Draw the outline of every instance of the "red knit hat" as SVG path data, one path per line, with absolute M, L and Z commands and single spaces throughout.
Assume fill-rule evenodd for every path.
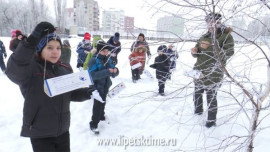
M 23 35 L 20 30 L 16 30 L 16 37 L 20 36 L 18 35 Z
M 91 35 L 89 33 L 85 33 L 84 35 L 84 39 L 87 40 L 91 40 Z

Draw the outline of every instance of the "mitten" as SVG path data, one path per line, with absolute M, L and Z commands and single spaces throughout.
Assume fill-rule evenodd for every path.
M 115 68 L 118 70 L 116 71 L 118 72 L 114 73 L 111 74 L 112 78 L 116 78 L 114 77 L 118 76 L 119 72 L 119 70 L 116 66 Z
M 28 38 L 27 39 L 28 42 L 34 46 L 36 46 L 38 43 L 42 38 L 44 36 L 55 31 L 55 30 L 54 26 L 51 23 L 47 22 L 40 22 L 35 28 Z

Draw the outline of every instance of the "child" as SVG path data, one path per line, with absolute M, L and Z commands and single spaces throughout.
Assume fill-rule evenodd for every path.
M 107 42 L 109 45 L 110 43 L 112 47 L 111 56 L 112 60 L 115 65 L 119 62 L 118 61 L 117 57 L 121 50 L 121 42 L 119 41 L 120 37 L 120 35 L 117 31 L 114 35 L 115 36 L 111 36 L 109 40 Z
M 97 50 L 96 51 L 97 45 L 97 41 L 102 40 L 100 36 L 95 36 L 93 39 L 92 46 L 92 50 L 88 54 L 83 64 L 83 70 L 88 70 L 88 64 L 91 58 L 96 52 Z
M 60 37 L 53 33 L 55 29 L 51 23 L 45 22 L 40 22 L 35 28 L 28 38 L 23 39 L 14 53 L 10 57 L 7 66 L 6 75 L 7 73 L 8 78 L 19 86 L 25 101 L 23 111 L 23 124 L 21 130 L 21 136 L 26 137 L 30 137 L 30 139 L 34 152 L 41 151 L 51 151 L 49 152 L 61 151 L 70 152 L 70 137 L 69 133 L 70 123 L 70 101 L 82 101 L 90 99 L 90 95 L 92 94 L 88 88 L 79 89 L 55 96 L 56 97 L 49 97 L 44 91 L 44 79 L 46 79 L 73 73 L 72 68 L 68 65 L 62 64 L 59 60 L 61 53 L 61 49 L 62 45 Z
M 61 55 L 60 59 L 63 63 L 70 64 L 71 54 L 71 49 L 69 48 L 71 48 L 70 44 L 68 40 L 64 40 L 63 42 L 63 46 L 61 50 Z
M 168 78 L 169 74 L 170 60 L 168 56 L 165 53 L 167 49 L 168 48 L 164 45 L 160 45 L 162 46 L 159 46 L 157 51 L 159 55 L 155 58 L 154 64 L 150 65 L 150 67 L 156 69 L 156 78 L 158 79 L 159 93 L 162 96 L 166 95 L 164 93 L 165 83 Z
M 170 59 L 171 63 L 170 61 L 170 75 L 168 79 L 171 79 L 171 73 L 175 70 L 176 66 L 176 61 L 178 58 L 178 54 L 176 50 L 173 49 L 175 48 L 173 44 L 171 44 L 168 46 L 168 50 L 166 51 L 167 55 Z
M 11 31 L 11 38 L 9 46 L 9 48 L 12 52 L 12 43 L 14 39 L 15 41 L 16 37 L 16 30 L 14 29 L 12 30 Z
M 147 50 L 147 48 L 142 45 L 138 46 L 135 50 L 135 51 L 132 52 L 129 57 L 131 67 L 132 75 L 132 79 L 133 83 L 136 83 L 137 80 L 141 78 L 140 77 L 139 70 L 142 69 L 145 62 L 145 54 Z
M 142 33 L 140 33 L 137 38 L 135 42 L 134 41 L 131 47 L 131 52 L 135 51 L 138 46 L 143 45 L 146 49 L 146 53 L 149 61 L 151 57 L 151 53 L 150 50 L 149 45 L 146 40 L 145 37 L 146 36 Z M 142 75 L 143 71 L 144 71 L 145 63 L 144 61 L 144 63 L 140 69 L 139 70 L 139 75 Z
M 84 63 L 86 58 L 88 54 L 92 49 L 92 46 L 90 41 L 91 39 L 91 35 L 89 33 L 85 33 L 84 35 L 84 39 L 78 44 L 77 49 L 78 56 L 77 63 L 77 68 L 81 69 L 79 70 L 83 69 L 83 63 Z
M 24 36 L 20 30 L 16 30 L 16 38 L 11 41 L 13 42 L 10 42 L 11 46 L 10 47 L 11 51 L 14 52 L 18 46 L 19 44 L 25 36 Z
M 88 71 L 91 75 L 94 82 L 94 86 L 98 91 L 99 94 L 104 102 L 105 103 L 102 103 L 96 99 L 94 99 L 93 112 L 92 116 L 92 120 L 90 123 L 90 128 L 92 132 L 99 135 L 98 124 L 100 121 L 105 120 L 105 113 L 104 111 L 106 102 L 106 97 L 109 91 L 109 89 L 112 84 L 110 77 L 114 77 L 118 76 L 119 72 L 118 67 L 117 69 L 110 58 L 109 58 L 108 54 L 110 49 L 109 44 L 105 43 L 105 42 L 101 40 L 97 42 L 97 50 L 96 54 L 93 55 L 89 62 L 88 68 L 89 67 Z

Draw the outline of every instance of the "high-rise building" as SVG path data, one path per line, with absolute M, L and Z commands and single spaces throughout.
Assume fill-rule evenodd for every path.
M 99 30 L 99 10 L 98 3 L 94 0 L 74 0 L 74 7 L 75 11 L 74 16 L 74 21 L 77 26 L 86 28 L 87 29 L 91 31 L 95 31 Z
M 67 26 L 68 24 L 70 26 L 71 25 L 75 25 L 74 20 L 74 8 L 66 8 L 65 11 L 65 19 L 64 22 L 65 20 L 64 24 Z
M 165 36 L 166 35 L 172 35 L 168 32 L 172 32 L 173 34 L 177 34 L 178 36 L 182 36 L 184 31 L 184 19 L 175 17 L 173 16 L 167 16 L 163 17 L 159 19 L 158 18 L 157 25 L 157 31 L 168 31 L 167 33 L 165 32 L 159 32 L 160 34 Z
M 131 17 L 125 16 L 124 23 L 124 31 L 129 32 L 131 32 L 131 34 L 134 30 L 134 17 Z
M 104 10 L 102 14 L 102 27 L 103 31 L 111 31 L 109 32 L 123 31 L 124 25 L 124 12 L 123 10 L 119 10 L 113 9 L 112 8 L 108 10 Z

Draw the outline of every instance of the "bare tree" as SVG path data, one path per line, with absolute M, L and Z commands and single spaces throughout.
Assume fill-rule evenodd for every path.
M 32 23 L 30 24 L 30 28 L 33 28 L 36 24 L 37 26 L 38 20 L 39 22 L 38 15 L 41 15 L 38 13 L 38 9 L 37 6 L 35 2 L 35 0 L 29 0 L 30 5 L 30 9 L 32 16 Z
M 194 38 L 202 35 L 205 31 L 204 16 L 211 12 L 222 14 L 223 20 L 223 25 L 229 25 L 234 29 L 233 34 L 235 38 L 235 54 L 229 61 L 226 67 L 222 60 L 220 53 L 223 49 L 216 43 L 217 39 L 214 33 L 212 45 L 214 49 L 217 62 L 221 63 L 221 68 L 225 73 L 226 77 L 222 81 L 227 88 L 223 87 L 221 91 L 225 97 L 233 101 L 233 103 L 219 107 L 221 109 L 228 107 L 234 107 L 238 105 L 236 109 L 227 114 L 227 119 L 222 121 L 222 125 L 234 120 L 237 125 L 242 126 L 247 131 L 245 135 L 230 134 L 222 139 L 218 139 L 219 143 L 200 148 L 209 151 L 223 151 L 227 149 L 233 151 L 246 149 L 244 150 L 251 152 L 254 150 L 254 142 L 260 131 L 269 127 L 260 127 L 266 117 L 269 117 L 269 112 L 264 111 L 270 107 L 269 97 L 270 87 L 270 62 L 269 57 L 270 51 L 268 33 L 270 24 L 265 20 L 266 12 L 269 12 L 269 2 L 263 0 L 259 1 L 237 0 L 239 1 L 225 0 L 227 1 L 217 0 L 151 0 L 145 2 L 144 7 L 148 7 L 150 11 L 154 12 L 153 15 L 166 14 L 177 17 L 182 17 L 185 21 L 185 35 L 179 36 L 179 40 L 174 42 L 180 45 L 189 45 L 185 42 L 192 42 Z M 188 91 L 193 87 L 188 84 L 172 93 Z M 249 127 L 244 124 L 239 123 L 236 119 L 244 116 L 249 123 Z M 179 98 L 189 98 L 190 94 L 183 95 L 178 93 Z M 256 75 L 260 66 L 262 74 L 258 77 Z M 181 50 L 180 53 L 185 54 L 191 50 Z M 189 150 L 191 151 L 200 149 L 199 147 Z M 248 29 L 253 25 L 253 31 Z M 179 150 L 188 151 L 185 148 Z M 183 62 L 183 66 L 187 65 Z M 238 20 L 242 18 L 245 20 Z
M 55 10 L 56 20 L 56 24 L 59 28 L 62 33 L 64 30 L 64 20 L 65 22 L 64 18 L 66 5 L 66 1 L 64 0 L 55 0 L 54 3 Z
M 39 0 L 33 0 L 23 1 L 16 0 L 12 1 L 3 1 L 1 4 L 0 9 L 2 13 L 0 14 L 0 18 L 2 21 L 0 24 L 1 30 L 1 34 L 9 37 L 11 29 L 20 29 L 23 33 L 27 34 L 31 32 L 36 24 L 41 21 L 47 21 L 52 22 L 50 18 L 50 14 L 48 8 L 44 3 L 43 0 L 37 1 Z M 30 9 L 25 9 L 25 8 L 29 8 Z M 40 6 L 39 4 L 40 1 Z

